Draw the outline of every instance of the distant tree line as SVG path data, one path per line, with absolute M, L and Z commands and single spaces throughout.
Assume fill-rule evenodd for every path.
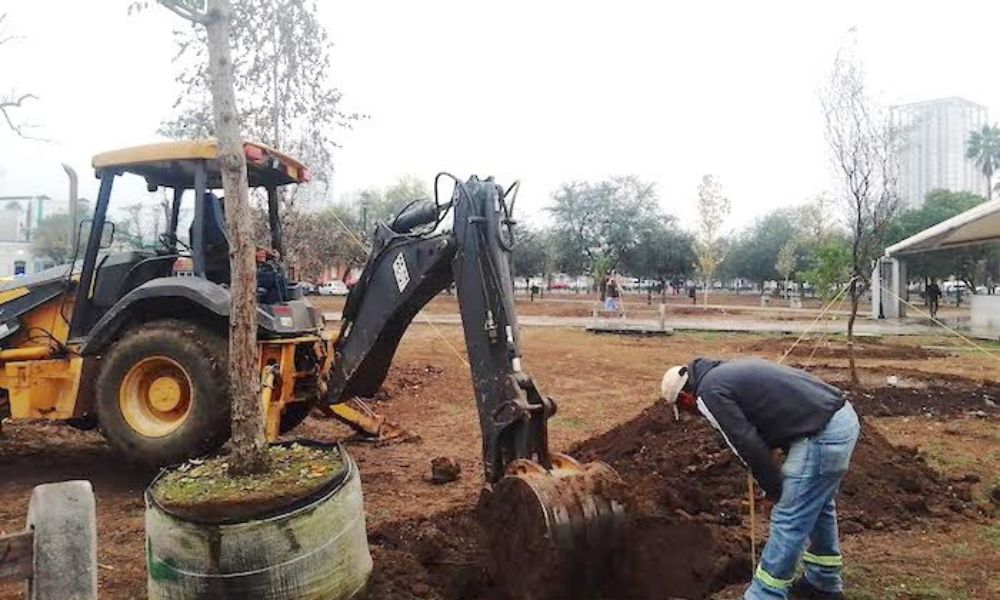
M 701 235 L 681 228 L 677 218 L 661 210 L 655 186 L 632 175 L 593 182 L 568 182 L 557 187 L 546 210 L 550 225 L 519 225 L 516 229 L 516 243 L 512 258 L 513 274 L 529 285 L 533 276 L 549 280 L 558 272 L 572 276 L 590 275 L 598 282 L 611 271 L 653 282 L 661 289 L 693 280 L 706 284 L 699 257 Z M 712 279 L 726 286 L 762 294 L 768 282 L 787 282 L 790 286 L 806 284 L 820 297 L 832 297 L 851 277 L 851 237 L 831 197 L 823 195 L 801 205 L 779 208 L 762 215 L 748 225 L 715 241 L 718 260 Z M 317 281 L 331 266 L 343 271 L 362 265 L 367 256 L 370 235 L 378 220 L 386 221 L 412 201 L 431 197 L 425 181 L 406 174 L 384 188 L 373 187 L 348 194 L 338 201 L 314 203 L 285 224 L 285 243 L 297 277 Z M 973 290 L 1000 280 L 1000 246 L 987 245 L 911 255 L 906 260 L 911 281 L 944 280 L 954 276 Z M 986 201 L 974 193 L 933 190 L 920 207 L 899 212 L 890 222 L 884 244 L 895 243 Z M 139 249 L 154 247 L 166 221 L 162 201 L 121 206 L 114 216 L 118 246 Z M 33 235 L 33 253 L 58 265 L 70 261 L 68 214 L 57 213 L 41 220 Z M 265 245 L 269 239 L 266 211 L 262 206 L 253 213 L 259 242 Z M 89 216 L 90 205 L 84 200 L 79 211 L 82 220 Z

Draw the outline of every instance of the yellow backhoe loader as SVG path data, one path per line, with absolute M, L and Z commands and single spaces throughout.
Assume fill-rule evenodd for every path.
M 597 576 L 625 527 L 618 475 L 604 463 L 583 464 L 548 450 L 547 423 L 557 406 L 523 369 L 509 258 L 515 244 L 512 212 L 518 184 L 505 189 L 489 178 L 463 181 L 443 173 L 435 179 L 435 198 L 413 202 L 388 222 L 378 222 L 371 236 L 372 249 L 360 278 L 347 297 L 338 335 L 326 333 L 322 317 L 285 273 L 277 188 L 309 181 L 309 171 L 298 161 L 261 143 L 244 144 L 250 185 L 266 191 L 271 247 L 258 251 L 258 334 L 267 434 L 272 438 L 302 422 L 313 406 L 322 406 L 359 429 L 376 434 L 385 424 L 379 417 L 350 408 L 350 399 L 373 396 L 382 384 L 401 337 L 419 310 L 443 289 L 456 286 L 482 436 L 484 473 L 488 491 L 480 505 L 491 515 L 491 543 L 503 573 L 515 579 L 545 563 L 541 577 L 580 572 Z M 166 465 L 218 448 L 229 436 L 228 370 L 229 248 L 221 183 L 214 140 L 158 143 L 100 154 L 92 162 L 101 186 L 85 240 L 73 262 L 0 285 L 0 410 L 15 418 L 63 419 L 79 427 L 96 426 L 126 459 L 153 465 Z M 122 179 L 141 179 L 148 190 L 172 193 L 166 231 L 151 250 L 114 250 L 114 226 L 107 218 L 112 196 L 127 196 L 131 189 Z M 184 203 L 194 209 L 188 237 L 177 234 Z M 455 191 L 446 202 L 436 197 L 440 178 L 452 177 Z M 575 584 L 590 586 L 590 576 L 573 577 Z M 543 582 L 519 582 L 530 587 Z
M 0 416 L 65 420 L 81 428 L 98 426 L 107 439 L 130 461 L 153 465 L 169 464 L 215 449 L 229 437 L 229 417 L 227 364 L 229 249 L 223 199 L 212 192 L 222 187 L 214 139 L 153 144 L 99 154 L 92 159 L 100 187 L 93 218 L 81 223 L 73 262 L 1 284 L 0 291 Z M 271 246 L 258 266 L 260 353 L 268 437 L 273 438 L 301 422 L 321 395 L 329 363 L 329 334 L 324 332 L 322 315 L 307 302 L 297 284 L 287 281 L 279 259 L 283 246 L 277 191 L 281 186 L 308 182 L 310 172 L 298 161 L 261 143 L 244 144 L 250 187 L 264 189 L 267 195 Z M 114 224 L 108 217 L 114 199 L 135 193 L 137 183 L 172 194 L 166 228 L 154 248 L 114 250 Z M 178 236 L 181 210 L 194 215 L 189 230 Z M 355 420 L 364 425 L 370 419 L 360 413 Z

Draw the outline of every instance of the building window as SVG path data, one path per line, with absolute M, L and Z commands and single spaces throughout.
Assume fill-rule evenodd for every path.
M 26 261 L 14 261 L 14 276 L 20 276 L 26 274 Z

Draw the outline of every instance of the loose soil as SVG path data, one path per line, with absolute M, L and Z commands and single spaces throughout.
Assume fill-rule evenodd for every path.
M 223 455 L 202 459 L 193 459 L 163 473 L 151 487 L 151 496 L 164 510 L 179 517 L 202 521 L 223 522 L 239 522 L 260 518 L 305 499 L 322 489 L 343 472 L 344 464 L 337 446 L 316 446 L 293 443 L 288 445 L 275 445 L 268 448 L 270 464 L 266 472 L 249 475 L 234 476 L 230 474 L 230 456 Z
M 461 471 L 461 465 L 454 459 L 450 457 L 437 457 L 431 460 L 431 481 L 436 484 L 442 484 L 454 482 L 460 477 Z
M 808 340 L 795 345 L 795 338 L 779 339 L 773 338 L 750 342 L 742 347 L 743 351 L 760 356 L 772 356 L 776 359 L 783 357 L 790 348 L 789 356 L 823 359 L 849 359 L 849 349 L 845 340 L 824 340 L 820 341 Z M 927 349 L 917 346 L 887 343 L 877 339 L 853 342 L 855 357 L 859 359 L 918 360 L 948 356 L 945 352 Z
M 604 460 L 619 472 L 632 496 L 631 523 L 616 590 L 599 596 L 606 599 L 653 600 L 664 598 L 702 598 L 728 584 L 745 579 L 750 566 L 747 532 L 746 471 L 716 434 L 702 419 L 688 418 L 676 423 L 665 404 L 658 403 L 611 431 L 576 445 L 569 453 L 584 461 Z M 484 535 L 472 510 L 459 510 L 430 518 L 383 524 L 372 533 L 371 541 L 385 556 L 406 557 L 391 570 L 376 571 L 372 599 L 397 600 L 413 598 L 413 584 L 425 591 L 429 585 L 435 594 L 423 597 L 450 600 L 505 597 L 506 590 L 497 589 L 490 580 L 487 558 L 482 551 Z M 975 514 L 975 508 L 958 484 L 943 479 L 914 451 L 892 446 L 875 428 L 865 424 L 838 504 L 842 532 L 848 534 L 905 527 L 925 518 Z M 533 573 L 523 573 L 527 580 L 537 576 Z
M 853 404 L 865 415 L 875 417 L 919 416 L 928 417 L 950 417 L 968 415 L 991 419 L 1000 418 L 1000 383 L 944 373 L 933 374 L 922 370 L 898 366 L 874 366 L 862 368 L 860 385 L 850 382 L 850 374 L 847 367 L 833 366 L 792 365 L 806 369 L 846 391 Z M 890 379 L 895 382 L 891 385 L 887 383 Z
M 980 384 L 966 379 L 953 376 L 949 377 L 938 377 L 936 382 L 925 387 L 909 387 L 887 386 L 876 391 L 858 386 L 840 385 L 847 390 L 852 402 L 868 415 L 882 417 L 905 416 L 953 416 L 967 414 L 988 418 L 1000 417 L 1000 385 L 984 383 Z

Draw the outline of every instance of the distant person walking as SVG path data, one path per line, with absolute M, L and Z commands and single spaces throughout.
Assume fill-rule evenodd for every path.
M 622 312 L 619 288 L 614 273 L 612 273 L 607 278 L 605 284 L 605 310 L 609 312 L 615 312 L 620 313 Z
M 932 318 L 936 318 L 939 306 L 939 301 L 942 293 L 940 288 L 936 281 L 937 280 L 932 280 L 930 284 L 926 288 L 926 295 L 928 302 L 929 311 Z
M 691 300 L 693 305 L 697 303 L 697 290 L 695 285 L 688 285 L 688 295 Z

